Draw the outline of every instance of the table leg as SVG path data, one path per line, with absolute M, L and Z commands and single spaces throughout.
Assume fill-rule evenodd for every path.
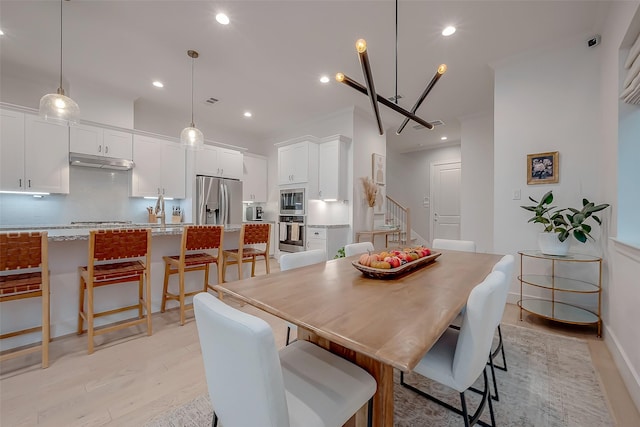
M 303 339 L 314 343 L 352 362 L 361 367 L 371 374 L 377 380 L 377 390 L 373 400 L 373 421 L 372 425 L 376 427 L 393 427 L 394 406 L 393 379 L 393 369 L 391 366 L 349 349 L 323 338 L 308 330 L 298 327 L 298 339 Z

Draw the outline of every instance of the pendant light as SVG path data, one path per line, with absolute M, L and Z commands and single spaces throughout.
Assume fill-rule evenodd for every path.
M 63 66 L 63 15 L 62 11 L 63 5 L 63 0 L 60 0 L 60 83 L 56 93 L 45 94 L 41 99 L 39 106 L 39 115 L 46 120 L 62 122 L 70 124 L 77 124 L 79 120 L 80 111 L 77 103 L 69 97 L 65 96 L 65 92 L 62 86 L 63 78 L 62 72 Z
M 202 132 L 198 129 L 195 126 L 193 118 L 193 78 L 194 62 L 199 56 L 198 52 L 193 50 L 188 50 L 187 55 L 192 58 L 191 93 L 191 122 L 189 126 L 183 129 L 180 135 L 180 142 L 189 149 L 195 150 L 203 148 L 204 143 L 204 137 Z

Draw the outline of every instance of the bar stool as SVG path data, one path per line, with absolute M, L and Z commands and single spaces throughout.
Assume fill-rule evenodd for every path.
M 267 223 L 263 224 L 253 224 L 243 224 L 240 233 L 238 249 L 228 250 L 223 250 L 223 277 L 226 282 L 226 270 L 227 266 L 237 264 L 238 266 L 238 280 L 242 279 L 242 264 L 252 262 L 251 278 L 255 276 L 255 266 L 257 257 L 263 257 L 265 261 L 266 273 L 270 274 L 269 256 L 271 225 Z M 265 250 L 245 246 L 255 244 L 265 244 Z
M 48 232 L 29 232 L 0 234 L 0 271 L 4 274 L 0 278 L 0 303 L 30 298 L 41 297 L 42 311 L 41 326 L 11 332 L 0 335 L 0 339 L 10 338 L 16 336 L 41 331 L 42 337 L 41 344 L 21 350 L 15 350 L 0 356 L 0 361 L 17 357 L 36 352 L 41 351 L 41 368 L 48 368 L 48 361 L 50 334 L 50 303 L 48 257 Z M 36 268 L 40 270 L 35 272 L 19 273 L 15 271 Z M 12 273 L 5 274 L 8 270 Z
M 94 336 L 99 335 L 145 323 L 147 327 L 147 335 L 152 335 L 151 309 L 151 284 L 150 277 L 151 255 L 151 229 L 110 229 L 90 231 L 89 239 L 88 266 L 79 267 L 79 295 L 78 336 L 84 332 L 84 321 L 87 321 L 88 341 L 88 354 L 92 354 L 94 350 Z M 94 312 L 94 291 L 96 287 L 138 281 L 138 300 L 136 304 L 99 312 Z M 94 328 L 94 319 L 100 317 L 134 309 L 138 309 L 138 318 L 98 329 Z M 84 307 L 85 291 L 87 295 L 87 308 L 85 313 Z M 118 262 L 107 262 L 105 261 L 122 260 Z
M 161 312 L 165 312 L 167 300 L 174 300 L 180 303 L 180 324 L 185 325 L 185 309 L 193 309 L 193 305 L 185 306 L 185 297 L 192 296 L 203 291 L 214 288 L 209 283 L 209 272 L 210 264 L 215 263 L 217 268 L 218 284 L 223 282 L 221 250 L 223 246 L 224 232 L 224 225 L 203 225 L 201 226 L 185 226 L 183 230 L 180 255 L 172 256 L 162 256 L 165 263 L 163 294 L 161 308 Z M 184 273 L 192 271 L 204 271 L 204 284 L 201 290 L 185 293 L 184 278 Z M 177 294 L 169 293 L 168 288 L 169 276 L 173 274 L 179 274 L 179 290 Z M 192 252 L 212 249 L 217 249 L 217 257 L 205 252 Z

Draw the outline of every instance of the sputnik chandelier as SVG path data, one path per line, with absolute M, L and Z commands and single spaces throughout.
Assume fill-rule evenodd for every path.
M 447 68 L 446 64 L 439 65 L 435 74 L 410 111 L 408 111 L 397 105 L 398 99 L 397 86 L 398 88 L 398 62 L 397 58 L 398 38 L 398 0 L 395 1 L 395 39 L 396 43 L 395 50 L 395 68 L 396 74 L 394 103 L 376 93 L 367 50 L 367 45 L 364 39 L 357 40 L 356 45 L 356 49 L 362 69 L 365 82 L 365 87 L 361 84 L 342 73 L 337 73 L 335 77 L 337 81 L 346 85 L 368 96 L 370 100 L 373 112 L 376 119 L 380 135 L 384 135 L 384 131 L 378 107 L 378 102 L 405 116 L 405 119 L 395 133 L 399 135 L 405 127 L 410 119 L 428 129 L 434 129 L 432 124 L 415 115 L 416 112 L 442 75 L 446 72 Z

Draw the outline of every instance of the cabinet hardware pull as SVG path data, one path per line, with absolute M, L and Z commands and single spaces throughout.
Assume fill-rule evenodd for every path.
M 31 181 L 29 178 L 28 183 L 28 187 L 31 188 Z
M 106 155 L 109 151 L 109 147 L 107 146 L 105 146 L 105 153 Z
M 98 151 L 100 154 L 102 146 L 100 144 L 98 147 Z
M 22 180 L 20 177 L 19 182 L 19 188 L 22 188 Z

